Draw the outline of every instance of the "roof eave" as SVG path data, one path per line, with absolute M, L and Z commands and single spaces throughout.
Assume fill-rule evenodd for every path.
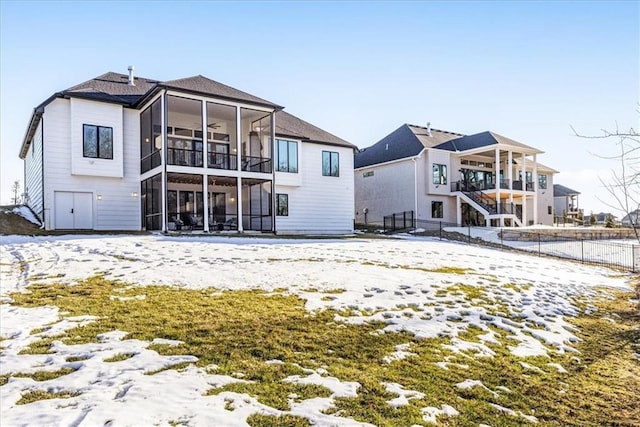
M 245 100 L 233 97 L 224 96 L 220 95 L 216 95 L 209 93 L 181 88 L 160 83 L 156 87 L 195 95 L 213 98 L 240 103 L 268 108 L 272 109 L 275 111 L 283 110 L 284 107 L 267 101 L 263 102 Z
M 44 106 L 41 105 L 35 108 L 34 109 L 26 131 L 23 140 L 19 154 L 19 159 L 24 159 L 27 153 L 33 137 L 34 136 L 41 118 L 44 111 Z

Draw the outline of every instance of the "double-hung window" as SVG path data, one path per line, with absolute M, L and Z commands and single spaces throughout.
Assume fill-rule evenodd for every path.
M 276 141 L 276 170 L 281 172 L 298 173 L 298 142 L 278 139 Z
M 322 151 L 322 176 L 330 176 L 339 177 L 339 153 L 327 151 Z
M 441 201 L 432 201 L 432 218 L 443 218 L 443 202 Z
M 90 158 L 113 159 L 113 128 L 93 125 L 83 124 L 83 156 Z
M 447 169 L 446 165 L 442 164 L 433 164 L 433 184 L 439 185 L 443 185 L 447 183 Z

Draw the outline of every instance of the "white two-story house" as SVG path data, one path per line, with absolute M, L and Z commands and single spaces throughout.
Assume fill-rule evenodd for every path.
M 355 158 L 355 214 L 357 223 L 382 223 L 384 216 L 402 212 L 413 212 L 413 218 L 425 221 L 440 221 L 460 225 L 518 226 L 553 223 L 553 175 L 556 171 L 539 163 L 540 150 L 491 132 L 468 135 L 405 124 L 372 146 L 359 151 Z
M 341 234 L 353 232 L 353 159 L 355 146 L 284 111 L 281 106 L 201 76 L 163 82 L 134 76 L 131 66 L 128 75 L 110 72 L 54 94 L 34 109 L 19 154 L 25 165 L 25 191 L 28 204 L 49 230 L 93 229 L 98 230 L 182 230 L 186 228 L 208 232 L 225 230 L 297 233 Z

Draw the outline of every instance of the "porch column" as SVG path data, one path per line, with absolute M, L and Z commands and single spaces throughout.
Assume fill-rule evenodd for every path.
M 204 232 L 209 232 L 209 200 L 208 179 L 208 175 L 205 173 L 203 176 L 203 197 L 204 219 Z M 206 159 L 205 162 L 206 165 Z
M 521 177 L 523 194 L 522 199 L 522 218 L 523 226 L 528 226 L 527 209 L 526 183 L 526 157 L 525 153 L 522 153 Z
M 201 101 L 202 109 L 201 107 L 202 113 L 202 122 L 203 128 L 202 126 L 203 138 L 203 167 L 206 171 L 208 167 L 208 138 L 207 131 L 208 127 L 207 120 L 207 112 L 206 108 L 207 102 L 203 100 Z M 205 201 L 204 205 L 205 207 L 207 203 Z M 206 227 L 206 221 L 204 226 Z
M 163 165 L 161 176 L 161 207 L 162 231 L 166 232 L 168 228 L 167 207 L 167 183 L 166 160 L 166 155 L 167 137 L 166 130 L 167 126 L 166 101 L 166 91 L 161 97 L 161 122 L 162 126 L 161 131 L 161 139 L 162 143 L 161 152 L 161 165 Z
M 503 213 L 500 210 L 500 179 L 496 180 L 496 193 L 497 213 L 499 214 Z M 500 160 L 500 149 L 496 146 L 495 153 L 495 163 L 498 170 L 499 170 Z M 499 172 L 498 174 L 498 179 L 499 177 Z
M 507 173 L 507 178 L 509 182 L 509 189 L 511 190 L 509 193 L 509 202 L 513 204 L 513 153 L 510 149 L 507 153 L 507 167 L 506 165 Z
M 533 218 L 534 224 L 538 224 L 538 193 L 538 188 L 537 165 L 537 156 L 535 153 L 533 156 L 532 183 L 534 192 L 533 197 Z
M 243 220 L 242 222 L 243 215 L 243 211 L 242 206 L 243 202 L 242 195 L 242 178 L 238 176 L 237 183 L 237 196 L 236 200 L 237 204 L 237 216 L 238 214 L 237 223 L 237 232 L 243 232 Z
M 241 108 L 236 106 L 236 140 L 237 168 L 238 172 L 242 170 L 242 159 L 243 153 L 241 152 L 243 135 L 242 135 L 241 112 Z
M 458 226 L 461 226 L 462 224 L 462 220 L 461 203 L 461 199 L 459 195 L 457 195 L 456 198 L 456 222 Z

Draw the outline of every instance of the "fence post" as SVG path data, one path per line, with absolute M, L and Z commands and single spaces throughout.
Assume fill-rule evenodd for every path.
M 538 238 L 538 246 L 539 256 L 541 256 L 541 234 L 539 233 L 537 234 Z
M 503 237 L 503 230 L 502 226 L 500 230 L 500 234 L 501 246 L 505 247 L 504 246 Z
M 470 244 L 471 240 L 471 226 L 469 223 L 468 228 L 468 241 Z

